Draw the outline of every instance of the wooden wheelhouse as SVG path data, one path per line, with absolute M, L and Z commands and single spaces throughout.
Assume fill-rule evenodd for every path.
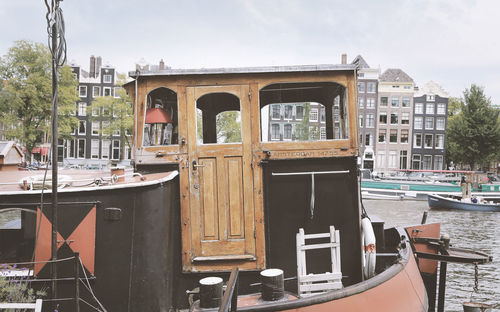
M 356 70 L 354 65 L 305 66 L 186 70 L 169 69 L 156 71 L 139 70 L 129 75 L 136 80 L 127 84 L 126 89 L 133 99 L 135 117 L 133 158 L 139 171 L 160 171 L 175 167 L 179 172 L 183 272 L 228 270 L 235 265 L 250 270 L 266 268 L 266 218 L 264 208 L 266 199 L 264 193 L 273 191 L 265 187 L 265 167 L 276 161 L 294 171 L 308 170 L 307 166 L 331 167 L 339 158 L 355 160 L 357 153 Z M 163 124 L 153 124 L 147 119 L 152 110 L 165 111 L 171 121 Z M 310 190 L 311 186 L 306 182 L 304 189 Z M 292 164 L 298 160 L 302 161 L 297 167 Z

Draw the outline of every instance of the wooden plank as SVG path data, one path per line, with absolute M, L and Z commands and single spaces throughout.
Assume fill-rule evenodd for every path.
M 341 282 L 331 282 L 327 283 L 307 284 L 303 284 L 299 286 L 300 288 L 300 292 L 305 292 L 324 291 L 340 289 L 343 287 L 343 286 Z
M 43 300 L 41 299 L 36 299 L 35 306 L 35 311 L 33 312 L 42 312 L 42 306 Z
M 325 243 L 321 244 L 314 244 L 301 246 L 300 249 L 301 250 L 305 251 L 306 250 L 322 249 L 336 247 L 340 247 L 340 244 L 338 243 Z
M 330 237 L 330 233 L 318 233 L 316 234 L 308 234 L 304 235 L 304 237 L 307 241 L 308 239 L 325 238 Z
M 301 282 L 304 283 L 309 282 L 330 281 L 340 281 L 342 278 L 342 273 L 340 272 L 336 272 L 332 273 L 312 274 L 306 275 L 301 277 Z
M 221 256 L 201 256 L 193 258 L 193 261 L 197 262 L 206 261 L 217 261 L 238 260 L 256 260 L 255 256 L 253 255 L 223 255 Z
M 233 157 L 227 158 L 226 156 L 225 161 L 227 188 L 227 201 L 229 225 L 228 234 L 228 239 L 241 238 L 245 238 L 244 230 L 245 226 L 244 217 L 243 188 L 242 163 L 241 157 Z
M 35 309 L 36 307 L 36 303 L 0 303 L 0 309 Z
M 218 185 L 216 177 L 217 175 L 216 164 L 216 159 L 199 159 L 199 164 L 204 167 L 198 167 L 200 178 L 200 208 L 202 224 L 201 223 L 202 231 L 201 240 L 220 240 L 219 230 L 219 226 L 217 192 Z

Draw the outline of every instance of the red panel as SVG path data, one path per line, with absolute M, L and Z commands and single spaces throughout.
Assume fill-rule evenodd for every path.
M 410 238 L 415 238 L 419 237 L 424 238 L 440 238 L 440 223 L 434 223 L 430 224 L 426 224 L 408 227 L 406 229 Z M 424 259 L 419 259 L 419 267 L 421 272 L 432 274 L 437 274 L 437 269 L 438 261 L 434 260 Z M 414 243 L 416 251 L 436 254 L 438 253 L 436 248 L 429 247 L 426 243 Z
M 69 235 L 68 241 L 70 241 L 69 246 L 74 252 L 79 252 L 81 260 L 83 264 L 92 275 L 94 275 L 95 253 L 95 239 L 96 217 L 96 206 L 94 206 L 81 222 L 70 236 Z
M 36 263 L 34 269 L 34 275 L 36 276 L 45 265 L 44 261 L 47 261 L 51 259 L 52 234 L 52 225 L 50 221 L 46 217 L 43 213 L 41 219 L 40 226 L 39 223 L 41 210 L 37 207 L 37 225 L 36 229 L 40 228 L 39 229 L 39 233 L 35 249 L 35 262 L 44 262 L 42 263 Z M 57 241 L 63 240 L 62 236 L 58 232 L 57 237 Z M 58 243 L 58 250 L 60 246 Z

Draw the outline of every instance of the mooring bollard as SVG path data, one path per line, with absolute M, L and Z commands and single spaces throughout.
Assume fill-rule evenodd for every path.
M 275 301 L 284 298 L 284 277 L 283 270 L 279 269 L 267 269 L 260 272 L 261 277 L 262 287 L 262 299 L 265 301 Z
M 220 306 L 223 295 L 223 290 L 222 286 L 223 282 L 222 278 L 216 277 L 209 277 L 201 279 L 199 282 L 200 284 L 200 308 L 216 308 Z

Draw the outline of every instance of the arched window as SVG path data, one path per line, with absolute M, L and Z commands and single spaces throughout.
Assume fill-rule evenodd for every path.
M 211 93 L 203 96 L 198 99 L 196 103 L 197 113 L 197 140 L 199 144 L 228 143 L 238 143 L 242 142 L 241 133 L 241 124 L 240 101 L 238 97 L 229 93 Z
M 314 83 L 281 83 L 269 85 L 261 89 L 259 95 L 261 118 L 261 142 L 289 141 L 314 141 L 340 139 L 348 139 L 347 110 L 347 92 L 345 87 L 336 83 L 324 82 Z
M 178 111 L 177 94 L 170 89 L 164 87 L 160 87 L 148 93 L 146 101 L 146 108 L 144 130 L 143 146 L 148 146 L 171 145 L 178 144 Z

